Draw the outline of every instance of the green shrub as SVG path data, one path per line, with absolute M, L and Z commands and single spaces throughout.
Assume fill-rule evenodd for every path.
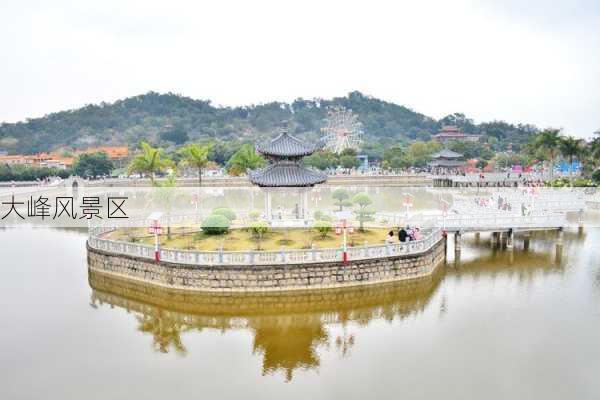
M 216 208 L 212 211 L 212 215 L 220 215 L 225 217 L 226 218 L 230 221 L 232 221 L 236 219 L 236 215 L 231 209 L 227 208 Z
M 319 232 L 322 238 L 325 238 L 329 232 L 330 233 L 332 230 L 332 223 L 329 221 L 320 220 L 315 222 L 313 227 Z
M 592 174 L 592 178 L 595 183 L 599 185 L 600 185 L 600 169 L 598 169 Z
M 211 235 L 223 234 L 228 232 L 231 222 L 229 219 L 222 215 L 212 214 L 203 220 L 201 228 L 204 233 Z
M 261 221 L 257 222 L 253 222 L 250 226 L 249 228 L 252 235 L 258 238 L 262 238 L 262 236 L 268 232 L 269 228 L 269 227 L 265 222 Z

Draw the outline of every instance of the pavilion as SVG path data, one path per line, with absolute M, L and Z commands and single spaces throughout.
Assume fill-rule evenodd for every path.
M 324 147 L 324 142 L 320 141 L 310 144 L 304 142 L 288 133 L 285 126 L 279 135 L 268 143 L 256 145 L 256 151 L 264 156 L 268 161 L 268 165 L 264 168 L 249 172 L 249 181 L 265 190 L 265 216 L 268 221 L 273 220 L 272 203 L 272 197 L 275 192 L 289 192 L 290 187 L 300 196 L 296 207 L 295 217 L 302 220 L 309 219 L 308 200 L 308 193 L 314 185 L 324 183 L 327 178 L 325 174 L 304 166 L 301 161 L 303 157 L 307 156 Z
M 464 170 L 466 163 L 462 154 L 446 149 L 444 149 L 439 152 L 432 155 L 433 160 L 429 164 L 433 174 L 442 174 L 456 172 Z

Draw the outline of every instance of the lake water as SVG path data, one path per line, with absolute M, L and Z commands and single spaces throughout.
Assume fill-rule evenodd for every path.
M 0 399 L 164 399 L 187 398 L 367 399 L 371 398 L 408 399 L 599 399 L 600 392 L 600 229 L 589 229 L 582 235 L 566 231 L 563 252 L 556 255 L 553 232 L 533 234 L 528 251 L 523 250 L 523 239 L 517 236 L 514 253 L 492 248 L 486 235 L 479 240 L 465 235 L 460 263 L 452 258 L 429 279 L 353 289 L 278 295 L 219 296 L 181 294 L 95 275 L 88 276 L 84 231 L 25 229 L 0 230 L 0 303 L 2 327 L 0 331 Z

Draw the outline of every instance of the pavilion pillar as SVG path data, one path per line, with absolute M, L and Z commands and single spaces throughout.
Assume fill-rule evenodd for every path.
M 308 191 L 306 188 L 302 190 L 303 206 L 303 214 L 302 218 L 305 220 L 309 218 L 309 206 L 308 195 Z
M 272 198 L 270 189 L 266 188 L 268 189 L 265 189 L 265 217 L 268 221 L 272 220 Z

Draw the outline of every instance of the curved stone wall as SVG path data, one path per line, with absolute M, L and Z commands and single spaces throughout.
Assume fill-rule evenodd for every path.
M 345 265 L 340 262 L 316 263 L 311 264 L 216 266 L 196 266 L 166 262 L 155 263 L 147 259 L 123 255 L 117 255 L 88 247 L 88 265 L 90 270 L 107 273 L 164 287 L 189 290 L 210 291 L 260 291 L 318 289 L 397 281 L 430 275 L 445 258 L 443 237 L 429 249 L 421 253 L 406 255 L 351 261 Z

